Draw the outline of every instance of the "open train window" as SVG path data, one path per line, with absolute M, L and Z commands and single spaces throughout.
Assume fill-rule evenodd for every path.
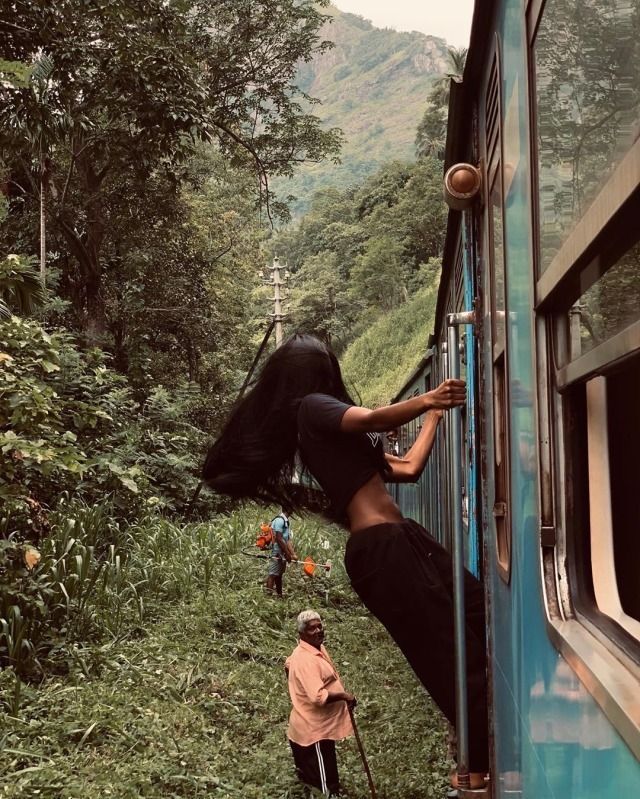
M 635 497 L 640 480 L 640 414 L 638 408 L 640 389 L 640 232 L 628 224 L 628 218 L 640 216 L 640 190 L 601 236 L 594 240 L 595 253 L 576 264 L 572 278 L 557 295 L 565 310 L 555 314 L 555 383 L 563 393 L 564 417 L 559 444 L 564 447 L 566 480 L 559 493 L 564 499 L 572 601 L 577 613 L 585 615 L 630 655 L 640 654 L 640 593 L 638 586 L 640 551 Z
M 570 346 L 568 354 L 572 361 L 595 349 L 620 333 L 640 317 L 640 242 L 635 242 L 626 250 L 628 235 L 623 234 L 610 243 L 606 253 L 600 252 L 592 261 L 589 268 L 594 279 L 607 261 L 612 263 L 611 268 L 592 282 L 588 281 L 589 286 L 580 296 L 569 311 Z M 583 270 L 582 279 L 585 283 L 588 279 L 587 270 Z M 636 233 L 631 227 L 628 232 Z
M 634 455 L 640 442 L 640 419 L 637 410 L 640 393 L 640 359 L 635 358 L 608 376 L 595 376 L 585 383 L 589 502 L 590 574 L 596 608 L 640 641 L 640 592 L 638 588 L 638 567 L 640 563 L 640 538 L 637 534 L 636 492 L 640 477 L 640 461 Z
M 510 580 L 511 557 L 510 486 L 508 396 L 508 369 L 506 323 L 507 318 L 505 257 L 501 123 L 502 116 L 499 61 L 497 46 L 488 82 L 485 105 L 486 127 L 486 157 L 488 181 L 488 221 L 490 269 L 490 280 L 492 371 L 494 451 L 493 465 L 494 503 L 492 512 L 495 530 L 498 571 L 506 582 Z

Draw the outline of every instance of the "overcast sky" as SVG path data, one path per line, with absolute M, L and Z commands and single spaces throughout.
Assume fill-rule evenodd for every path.
M 400 31 L 409 31 L 414 30 L 446 39 L 448 44 L 459 47 L 468 45 L 474 0 L 333 0 L 333 4 L 343 11 L 360 15 L 368 19 L 377 27 L 390 27 Z

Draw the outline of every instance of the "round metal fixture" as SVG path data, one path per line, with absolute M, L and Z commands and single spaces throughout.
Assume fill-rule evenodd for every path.
M 458 163 L 448 169 L 444 178 L 444 197 L 449 207 L 455 210 L 464 210 L 470 206 L 481 188 L 481 171 L 476 167 L 467 163 Z

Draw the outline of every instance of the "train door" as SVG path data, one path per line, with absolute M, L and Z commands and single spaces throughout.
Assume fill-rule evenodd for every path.
M 458 743 L 458 774 L 461 781 L 461 794 L 466 795 L 462 780 L 468 778 L 465 768 L 468 764 L 466 647 L 464 625 L 465 590 L 464 565 L 478 573 L 479 565 L 478 519 L 476 512 L 479 504 L 469 495 L 477 490 L 478 453 L 475 434 L 475 416 L 477 379 L 476 360 L 473 270 L 475 262 L 464 255 L 472 252 L 471 221 L 466 215 L 459 222 L 453 265 L 447 290 L 441 334 L 447 340 L 441 344 L 443 349 L 446 342 L 446 377 L 465 380 L 467 385 L 467 401 L 463 407 L 451 409 L 446 415 L 448 467 L 445 471 L 448 482 L 447 494 L 449 502 L 450 549 L 452 554 L 456 661 L 456 695 Z

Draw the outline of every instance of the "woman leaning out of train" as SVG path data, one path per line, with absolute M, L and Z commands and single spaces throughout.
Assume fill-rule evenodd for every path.
M 207 456 L 203 476 L 208 485 L 218 492 L 235 497 L 279 503 L 289 511 L 318 510 L 309 482 L 297 474 L 301 464 L 322 488 L 329 504 L 323 511 L 350 531 L 344 561 L 352 586 L 367 607 L 387 628 L 426 689 L 450 722 L 455 725 L 455 662 L 451 557 L 445 549 L 415 521 L 404 518 L 385 487 L 385 482 L 413 482 L 420 476 L 435 441 L 438 425 L 445 411 L 465 403 L 466 389 L 464 381 L 449 379 L 431 391 L 396 404 L 371 410 L 355 405 L 344 384 L 337 358 L 324 343 L 310 335 L 294 335 L 268 358 L 252 390 L 237 405 Z M 469 762 L 472 788 L 482 787 L 488 767 L 488 727 L 484 605 L 482 585 L 470 572 L 465 573 L 469 740 Z M 400 458 L 384 452 L 381 434 L 426 414 L 415 444 Z

